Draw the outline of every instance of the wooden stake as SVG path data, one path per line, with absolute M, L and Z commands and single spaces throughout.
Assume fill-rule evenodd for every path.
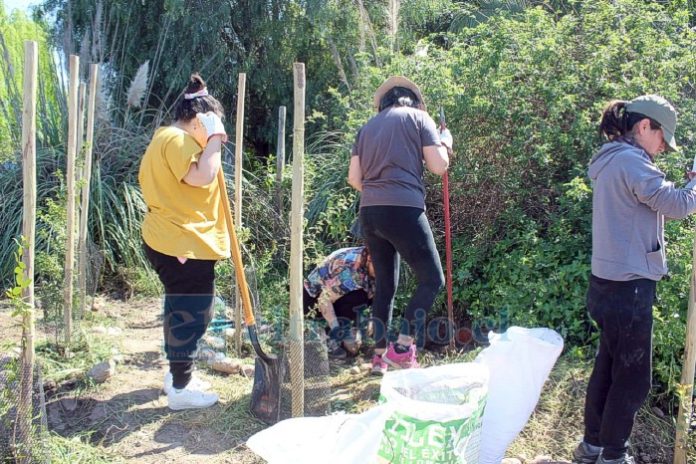
M 294 63 L 294 115 L 293 138 L 293 170 L 291 212 L 291 253 L 289 266 L 290 280 L 289 345 L 289 358 L 292 394 L 292 417 L 299 417 L 304 415 L 304 325 L 302 299 L 303 291 L 303 234 L 304 212 L 303 160 L 304 154 L 305 86 L 306 88 L 304 63 Z
M 280 106 L 279 110 L 277 144 L 277 160 L 276 185 L 277 211 L 282 222 L 283 212 L 282 178 L 285 164 L 285 135 L 286 113 L 286 106 Z
M 92 64 L 90 68 L 90 80 L 89 99 L 87 111 L 87 119 L 86 138 L 84 144 L 84 162 L 82 180 L 82 188 L 79 233 L 79 267 L 79 281 L 78 285 L 80 297 L 81 313 L 84 314 L 86 305 L 87 291 L 87 279 L 88 257 L 87 241 L 88 231 L 88 220 L 90 201 L 90 192 L 92 161 L 94 130 L 94 119 L 98 78 L 98 64 Z
M 73 275 L 75 243 L 75 165 L 77 146 L 77 131 L 79 72 L 79 57 L 75 55 L 70 55 L 70 80 L 68 96 L 68 142 L 66 156 L 67 167 L 66 172 L 67 200 L 67 230 L 64 272 L 64 308 L 65 342 L 66 354 L 71 344 L 72 328 L 73 282 Z
M 18 442 L 27 447 L 31 444 L 32 404 L 34 360 L 34 263 L 35 241 L 36 191 L 36 110 L 38 55 L 37 42 L 25 40 L 24 79 L 24 94 L 22 124 L 23 194 L 23 234 L 27 247 L 23 252 L 24 278 L 29 280 L 29 284 L 22 292 L 22 300 L 27 308 L 23 315 L 22 355 L 19 399 L 17 420 Z M 32 461 L 31 449 L 22 449 L 18 461 L 22 463 Z
M 83 277 L 82 273 L 81 226 L 81 213 L 82 205 L 79 193 L 82 189 L 83 179 L 84 174 L 83 172 L 84 160 L 83 156 L 84 140 L 84 116 L 86 101 L 86 85 L 83 81 L 79 83 L 78 98 L 77 123 L 75 171 L 76 185 L 76 221 L 78 221 L 76 230 L 77 248 L 77 277 L 78 281 L 77 290 L 77 305 L 80 309 L 77 316 L 78 320 L 84 314 L 82 300 L 82 281 Z
M 693 409 L 693 399 L 694 379 L 696 364 L 696 240 L 695 238 L 692 254 L 692 271 L 688 306 L 684 362 L 682 370 L 679 412 L 676 418 L 677 423 L 674 456 L 673 464 L 687 464 L 687 456 L 689 427 Z
M 77 123 L 76 146 L 76 166 L 78 167 L 83 163 L 82 154 L 84 143 L 84 115 L 86 99 L 86 84 L 80 81 L 78 91 Z M 82 175 L 82 171 L 76 171 L 76 179 L 81 180 Z
M 235 221 L 235 227 L 239 230 L 242 226 L 242 202 L 243 146 L 244 115 L 245 101 L 245 93 L 246 73 L 240 73 L 238 77 L 237 109 L 236 122 L 235 157 L 235 201 L 234 205 Z M 236 286 L 235 295 L 235 326 L 234 339 L 236 352 L 241 358 L 242 352 L 242 302 L 240 293 L 240 289 Z M 242 269 L 235 269 L 235 272 L 246 272 Z

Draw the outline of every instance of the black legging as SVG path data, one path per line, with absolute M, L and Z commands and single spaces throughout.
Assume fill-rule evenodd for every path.
M 165 343 L 164 348 L 170 364 L 174 388 L 184 388 L 190 380 L 193 372 L 193 354 L 196 350 L 198 341 L 202 338 L 212 317 L 214 294 L 214 269 L 216 261 L 191 259 L 181 264 L 176 257 L 165 255 L 154 250 L 145 244 L 144 248 L 148 259 L 157 273 L 165 289 L 163 330 Z
M 401 324 L 400 334 L 414 336 L 420 341 L 424 323 L 417 327 L 413 324 L 418 311 L 422 311 L 422 318 L 429 311 L 438 293 L 444 284 L 444 277 L 439 257 L 425 212 L 419 208 L 399 206 L 368 206 L 360 209 L 360 216 L 365 240 L 371 255 L 376 277 L 376 288 L 373 306 L 373 315 L 376 320 L 375 330 L 376 348 L 383 349 L 387 344 L 389 326 L 392 318 L 394 297 L 398 287 L 400 254 L 409 265 L 417 278 L 417 287 L 404 311 L 405 324 Z

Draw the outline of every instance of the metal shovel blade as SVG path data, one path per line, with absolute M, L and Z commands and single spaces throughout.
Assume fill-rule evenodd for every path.
M 279 421 L 281 408 L 281 382 L 283 381 L 285 373 L 285 366 L 281 357 L 266 354 L 261 349 L 256 332 L 255 326 L 249 326 L 249 331 L 252 344 L 256 352 L 254 377 L 254 381 L 251 396 L 251 411 L 254 416 L 268 424 L 274 424 Z
M 274 424 L 279 421 L 281 400 L 280 386 L 284 375 L 284 366 L 280 359 L 276 359 L 269 363 L 261 358 L 257 357 L 255 363 L 255 368 L 254 381 L 251 399 L 251 411 L 254 416 L 268 424 Z

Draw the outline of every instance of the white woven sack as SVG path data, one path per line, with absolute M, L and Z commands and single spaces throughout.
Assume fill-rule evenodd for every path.
M 427 462 L 443 464 L 478 464 L 482 416 L 487 397 L 488 371 L 483 365 L 474 363 L 459 363 L 433 367 L 389 372 L 384 377 L 381 387 L 381 400 L 394 410 L 385 423 L 378 452 L 379 462 L 398 462 L 402 464 L 417 464 Z
M 477 356 L 476 361 L 488 367 L 490 376 L 489 383 L 488 403 L 483 416 L 480 456 L 480 464 L 499 464 L 504 457 L 506 450 L 528 421 L 538 402 L 544 384 L 563 348 L 563 339 L 556 331 L 544 328 L 532 328 L 510 327 L 506 332 L 499 334 L 491 332 L 489 336 L 490 346 L 486 348 Z

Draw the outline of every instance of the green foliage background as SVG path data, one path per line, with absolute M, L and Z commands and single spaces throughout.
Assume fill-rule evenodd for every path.
M 185 1 L 101 2 L 46 0 L 33 15 L 45 25 L 56 48 L 81 54 L 83 62 L 101 61 L 104 76 L 102 114 L 95 144 L 95 176 L 90 232 L 106 258 L 107 283 L 123 282 L 138 286 L 146 269 L 140 250 L 138 229 L 143 207 L 136 181 L 137 163 L 155 127 L 169 118 L 169 113 L 190 72 L 199 69 L 227 109 L 229 131 L 232 135 L 238 72 L 248 73 L 245 141 L 244 240 L 264 312 L 277 314 L 287 308 L 288 221 L 290 177 L 287 168 L 283 179 L 283 213 L 275 208 L 275 147 L 277 107 L 285 104 L 292 122 L 292 62 L 303 61 L 307 65 L 306 267 L 333 249 L 351 243 L 348 232 L 357 212 L 358 196 L 345 183 L 351 143 L 357 130 L 373 114 L 371 95 L 384 78 L 397 73 L 409 76 L 422 87 L 432 116 L 442 105 L 456 144 L 450 175 L 456 316 L 460 320 L 547 326 L 561 331 L 569 345 L 588 356 L 593 352 L 593 333 L 583 306 L 590 260 L 591 187 L 584 172 L 591 156 L 601 143 L 596 127 L 603 106 L 612 98 L 629 99 L 644 93 L 658 93 L 671 100 L 680 112 L 677 136 L 682 152 L 661 156 L 657 164 L 677 183 L 696 153 L 696 38 L 693 2 L 627 0 L 470 2 L 449 0 L 402 0 L 396 31 L 391 28 L 387 0 L 339 1 L 335 0 L 201 1 L 195 8 Z M 655 375 L 662 393 L 673 392 L 681 365 L 693 238 L 693 220 L 669 222 L 667 231 L 671 278 L 660 283 L 655 315 Z M 46 142 L 40 207 L 47 211 L 64 190 L 56 172 L 63 164 L 62 143 Z M 139 65 L 150 59 L 151 73 L 143 109 L 126 107 L 124 95 Z M 428 176 L 428 212 L 444 259 L 441 179 Z M 19 170 L 0 169 L 5 204 L 20 205 Z M 17 235 L 16 209 L 0 220 L 3 240 Z M 401 306 L 413 281 L 405 270 L 397 307 Z M 220 267 L 221 282 L 230 282 L 232 271 L 227 264 Z M 6 255 L 0 255 L 4 281 L 9 268 Z M 435 306 L 433 315 L 444 314 L 443 297 Z M 54 108 L 63 108 L 62 96 L 56 91 Z M 215 15 L 195 14 L 199 11 L 216 11 Z M 1 23 L 4 38 L 9 23 Z
M 0 61 L 0 164 L 10 160 L 21 141 L 21 112 L 23 93 L 23 80 L 24 40 L 32 40 L 38 42 L 39 56 L 38 110 L 42 116 L 36 120 L 39 131 L 37 143 L 44 146 L 59 145 L 62 137 L 60 129 L 61 119 L 61 106 L 64 102 L 64 97 L 55 77 L 55 71 L 49 43 L 48 34 L 42 24 L 32 21 L 22 12 L 16 11 L 9 15 L 0 7 L 0 53 L 2 57 Z

